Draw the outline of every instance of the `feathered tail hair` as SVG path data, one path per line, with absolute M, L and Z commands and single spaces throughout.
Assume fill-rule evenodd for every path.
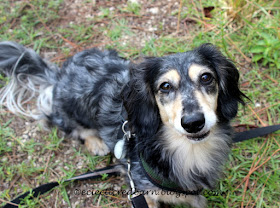
M 56 73 L 58 70 L 57 66 L 48 64 L 34 51 L 16 43 L 12 42 L 0 42 L 0 72 L 3 73 L 10 78 L 9 83 L 0 90 L 0 106 L 5 105 L 8 109 L 10 111 L 16 114 L 20 114 L 38 119 L 42 118 L 46 114 L 50 113 L 52 100 L 52 86 L 55 82 L 56 78 Z M 35 97 L 37 97 L 37 108 L 32 108 L 30 102 Z

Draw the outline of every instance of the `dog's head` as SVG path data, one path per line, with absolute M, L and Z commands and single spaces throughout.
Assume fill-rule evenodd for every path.
M 164 57 L 148 58 L 143 62 L 135 67 L 133 71 L 132 88 L 127 106 L 129 116 L 137 133 L 145 137 L 150 137 L 158 131 L 160 124 L 170 127 L 187 139 L 194 141 L 198 141 L 202 140 L 208 136 L 214 126 L 219 122 L 227 122 L 236 116 L 239 102 L 243 103 L 242 97 L 245 95 L 240 91 L 238 86 L 239 74 L 233 63 L 224 56 L 213 45 L 205 44 L 193 50 Z

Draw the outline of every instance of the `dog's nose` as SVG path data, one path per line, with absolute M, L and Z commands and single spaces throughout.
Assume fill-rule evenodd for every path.
M 181 120 L 181 124 L 184 129 L 189 133 L 196 133 L 203 129 L 203 128 L 205 124 L 205 118 L 203 113 L 198 113 L 190 115 L 186 116 L 183 116 Z

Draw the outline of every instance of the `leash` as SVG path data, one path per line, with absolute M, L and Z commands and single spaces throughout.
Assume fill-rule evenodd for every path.
M 278 125 L 272 125 L 270 126 L 257 128 L 249 130 L 242 132 L 235 133 L 235 135 L 233 139 L 233 143 L 241 142 L 247 140 L 258 137 L 262 137 L 272 133 L 278 130 L 280 130 L 280 124 Z
M 102 178 L 103 174 L 108 174 L 108 176 L 116 176 L 120 175 L 123 165 L 112 165 L 104 168 L 98 169 L 97 170 L 80 175 L 71 178 L 60 182 L 51 182 L 40 186 L 32 190 L 30 198 L 39 196 L 51 190 L 55 187 L 66 182 L 70 182 L 82 181 L 91 179 L 95 179 Z M 258 137 L 262 137 L 272 133 L 276 131 L 280 130 L 280 123 L 279 125 L 275 125 L 264 127 L 257 128 L 249 130 L 242 132 L 235 133 L 235 135 L 233 139 L 233 143 L 241 142 L 247 140 Z M 147 202 L 142 194 L 137 196 L 133 195 L 128 197 L 132 204 L 134 208 L 148 208 Z M 30 194 L 30 190 L 14 199 L 6 204 L 3 208 L 17 208 L 21 201 Z M 131 188 L 135 190 L 133 181 L 130 175 L 130 162 L 128 159 L 128 175 L 130 178 L 130 182 Z M 124 131 L 124 125 L 122 125 L 122 130 L 126 134 L 122 137 L 128 139 L 127 132 Z M 163 188 L 165 187 L 160 187 Z
M 95 179 L 102 178 L 104 174 L 106 174 L 111 177 L 114 176 L 119 176 L 122 171 L 122 165 L 112 165 L 104 168 L 98 169 L 94 171 L 79 175 L 66 180 L 61 182 L 51 182 L 32 189 L 32 192 L 28 191 L 9 202 L 4 206 L 1 208 L 17 208 L 21 201 L 22 200 L 27 197 L 31 192 L 33 196 L 29 196 L 29 199 L 36 197 L 50 191 L 54 188 L 66 182 L 74 182 L 87 180 L 91 179 Z M 132 202 L 134 208 L 148 208 L 147 202 L 146 201 L 143 195 L 137 195 L 139 196 L 131 197 L 130 201 Z
M 122 168 L 122 165 L 112 165 L 104 168 L 98 169 L 94 171 L 79 175 L 63 181 L 59 182 L 58 181 L 54 182 L 47 183 L 35 188 L 30 192 L 31 191 L 26 192 L 23 194 L 14 199 L 4 206 L 2 207 L 5 208 L 17 208 L 21 201 L 31 193 L 32 193 L 32 196 L 29 196 L 29 198 L 33 198 L 43 194 L 51 190 L 55 187 L 66 182 L 72 182 L 81 181 L 85 180 L 102 178 L 105 173 L 109 176 L 119 176 Z

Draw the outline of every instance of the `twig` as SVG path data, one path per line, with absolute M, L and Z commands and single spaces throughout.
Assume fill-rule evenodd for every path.
M 43 174 L 44 176 L 46 172 L 48 167 L 51 156 L 51 150 L 50 149 L 48 155 L 49 155 L 47 160 L 45 169 L 44 170 Z
M 267 109 L 277 105 L 280 105 L 280 102 L 277 102 L 277 103 L 270 105 L 267 106 L 262 108 L 263 109 L 260 109 L 254 112 L 258 113 L 261 113 L 263 111 L 267 110 Z M 249 115 L 245 115 L 244 117 L 252 116 L 254 113 L 253 113 Z
M 265 161 L 255 168 L 254 171 L 256 171 L 258 169 L 270 160 L 276 153 L 280 151 L 280 148 L 278 149 L 275 151 L 274 151 L 272 155 L 268 157 Z
M 38 14 L 36 9 L 35 6 L 28 1 L 25 3 L 30 6 L 32 10 L 43 25 L 49 33 L 53 36 L 53 34 L 49 27 L 44 23 L 39 14 Z
M 53 38 L 54 39 L 55 39 L 54 35 L 50 28 L 47 26 L 41 18 L 40 16 L 37 12 L 35 6 L 28 1 L 25 3 L 30 6 L 37 17 L 46 29 L 51 35 Z M 57 35 L 65 41 L 65 42 L 69 43 L 72 47 L 77 48 L 78 48 L 80 51 L 81 47 L 74 43 L 63 37 L 63 36 L 59 34 Z
M 70 44 L 73 48 L 81 50 L 81 47 L 67 39 L 60 34 L 56 34 L 66 42 Z
M 13 205 L 17 207 L 18 207 L 18 204 L 13 203 L 2 199 L 0 199 L 0 201 L 4 202 L 4 203 Z
M 201 0 L 199 0 L 201 11 L 201 18 L 204 19 L 205 19 L 204 8 L 203 8 Z
M 268 159 L 263 162 L 263 163 L 252 170 L 250 170 L 248 174 L 244 179 L 246 179 L 246 181 L 243 194 L 241 205 L 242 208 L 244 207 L 245 193 L 246 195 L 247 188 L 249 181 L 249 179 L 250 175 L 262 166 L 268 162 L 271 158 L 272 157 L 279 151 L 280 151 L 280 149 L 277 149 L 272 155 L 267 158 Z
M 253 109 L 249 106 L 248 105 L 249 108 L 257 118 L 260 122 L 262 125 L 262 126 L 266 127 L 264 126 L 267 126 L 261 119 Z
M 264 152 L 257 162 L 253 169 L 249 171 L 248 175 L 244 178 L 246 181 L 243 194 L 241 205 L 242 208 L 244 207 L 244 203 L 245 197 L 247 190 L 247 189 L 249 182 L 250 176 L 258 169 L 268 162 L 271 158 L 273 156 L 279 151 L 280 151 L 280 149 L 277 150 L 262 163 L 258 166 L 256 168 L 256 166 L 260 161 L 265 152 L 267 151 L 268 147 L 269 146 L 267 146 Z
M 180 27 L 181 12 L 182 8 L 182 1 L 184 0 L 180 0 L 180 4 L 178 13 L 177 22 L 177 33 L 179 33 Z
M 244 54 L 235 44 L 232 39 L 231 39 L 228 35 L 226 39 L 227 41 L 227 42 L 235 48 L 236 48 L 236 51 L 237 49 L 239 53 L 244 57 L 247 62 L 251 62 L 251 59 Z
M 280 149 L 280 145 L 274 136 L 273 139 L 275 142 L 279 147 Z
M 264 76 L 271 80 L 273 82 L 278 85 L 280 83 L 278 81 L 270 77 L 269 75 L 265 74 L 264 75 Z
M 17 142 L 23 147 L 25 146 L 24 143 L 23 143 L 15 137 L 13 136 L 11 136 L 12 139 Z
M 199 12 L 195 4 L 194 0 L 191 0 L 193 7 L 196 11 L 199 16 Z
M 262 163 L 260 165 L 249 171 L 248 175 L 246 176 L 245 177 L 243 180 L 244 181 L 248 179 L 252 173 L 259 169 L 261 167 L 269 161 L 276 153 L 280 151 L 280 149 L 278 149 L 270 156 Z
M 20 176 L 19 176 L 15 178 L 12 182 L 8 188 L 9 191 L 14 185 L 16 181 L 17 182 L 20 178 Z
M 268 178 L 267 178 L 262 188 L 262 189 L 259 194 L 253 205 L 250 207 L 254 208 L 256 203 L 260 197 L 262 192 L 263 192 L 264 189 L 269 178 L 270 178 L 271 172 Z M 247 207 L 247 206 L 246 205 L 246 207 Z
M 243 208 L 246 194 L 250 179 L 250 176 L 255 172 L 254 169 L 260 162 L 266 151 L 267 151 L 268 147 L 266 147 L 264 151 L 258 160 L 254 166 L 254 164 L 255 160 L 256 162 L 257 156 L 255 157 L 254 161 L 253 161 L 250 169 L 249 172 L 245 178 L 246 178 L 245 181 L 246 181 L 245 184 L 242 198 L 241 207 Z M 262 145 L 262 146 L 258 152 L 258 155 L 260 151 L 264 145 Z
M 266 138 L 266 139 L 262 144 L 257 153 L 252 163 L 249 171 L 250 173 L 250 171 L 254 166 L 255 161 L 257 160 L 257 156 L 259 155 L 261 150 L 262 150 L 263 146 L 265 145 L 268 140 L 268 138 Z M 245 182 L 246 178 L 249 174 L 249 172 L 246 177 L 244 177 L 244 178 L 240 184 L 234 189 L 237 190 L 242 184 L 243 183 Z M 256 164 L 258 164 L 257 162 Z
M 271 170 L 267 172 L 266 172 L 260 176 L 255 180 L 254 179 L 254 183 L 253 181 L 254 185 L 252 189 L 251 188 L 251 192 L 254 192 L 256 190 L 256 186 L 257 186 L 259 180 L 264 176 L 268 174 L 270 174 L 268 178 L 270 177 L 272 171 L 273 172 L 277 170 L 280 170 L 280 168 L 279 168 L 275 170 Z M 248 207 L 248 204 L 251 202 L 252 194 L 249 199 L 249 201 L 247 205 L 245 206 Z

